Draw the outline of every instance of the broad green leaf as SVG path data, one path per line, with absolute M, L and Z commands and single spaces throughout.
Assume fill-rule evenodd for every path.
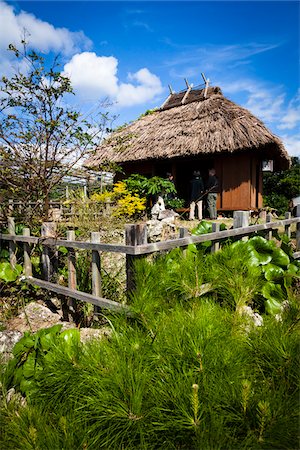
M 64 341 L 66 344 L 71 345 L 69 344 L 79 343 L 80 341 L 80 333 L 78 329 L 76 328 L 72 328 L 62 332 L 60 335 L 60 339 Z
M 265 277 L 268 281 L 274 281 L 279 279 L 283 277 L 284 273 L 284 270 L 280 267 L 271 263 L 267 264 L 268 265 L 263 266 L 263 269 Z
M 279 302 L 281 302 L 285 299 L 285 295 L 280 285 L 269 281 L 270 282 L 266 282 L 262 289 L 262 294 L 266 299 L 271 300 L 275 300 Z
M 290 262 L 289 256 L 281 249 L 279 248 L 275 248 L 272 255 L 272 263 L 281 266 L 287 266 Z
M 246 247 L 247 246 L 247 242 L 241 241 L 243 240 L 239 240 L 235 242 L 234 241 L 231 245 L 231 248 L 234 249 L 238 248 L 239 249 L 243 247 Z
M 60 333 L 62 326 L 61 324 L 56 324 L 49 328 L 44 329 L 44 334 L 48 334 L 57 335 Z
M 29 355 L 27 359 L 23 365 L 23 374 L 25 378 L 30 378 L 34 376 L 35 370 L 36 359 L 35 358 L 33 355 Z
M 267 240 L 264 238 L 260 236 L 255 236 L 251 238 L 250 238 L 247 243 L 248 246 L 253 248 L 259 253 L 272 253 L 276 246 L 275 242 L 271 240 Z
M 226 224 L 222 223 L 220 225 L 220 231 L 228 230 L 227 229 L 227 228 Z
M 28 350 L 34 347 L 34 343 L 35 341 L 33 337 L 31 336 L 24 336 L 24 337 L 20 339 L 20 341 L 16 343 L 14 347 L 12 352 L 14 356 L 18 357 L 21 354 L 28 352 Z
M 6 282 L 10 282 L 15 281 L 22 272 L 22 270 L 23 270 L 21 265 L 17 264 L 16 265 L 14 269 L 12 269 L 9 262 L 5 261 L 0 263 L 0 279 L 1 279 Z
M 193 229 L 191 230 L 192 234 L 197 235 L 206 234 L 211 233 L 212 229 L 212 225 L 210 222 L 203 220 Z
M 300 271 L 296 264 L 292 263 L 290 263 L 289 265 L 288 263 L 286 274 L 290 276 L 298 276 L 296 275 L 300 276 Z
M 47 351 L 51 349 L 55 344 L 56 341 L 55 336 L 54 336 L 51 334 L 47 334 L 40 337 L 40 345 L 43 351 Z
M 293 278 L 295 277 L 299 278 L 300 277 L 300 273 L 299 268 L 296 263 L 292 263 L 288 265 L 287 269 L 284 274 L 284 285 L 286 288 L 291 286 Z
M 272 258 L 271 254 L 267 253 L 260 253 L 253 248 L 250 247 L 249 256 L 249 260 L 250 264 L 256 266 L 269 264 L 272 259 Z
M 265 301 L 265 309 L 268 314 L 273 315 L 279 314 L 281 311 L 281 303 L 278 301 L 274 299 L 270 299 Z
M 187 247 L 187 253 L 197 254 L 198 252 L 196 244 L 189 244 Z

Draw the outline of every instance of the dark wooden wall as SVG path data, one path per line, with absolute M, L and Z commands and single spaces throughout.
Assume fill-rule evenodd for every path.
M 125 174 L 121 177 L 125 177 L 133 173 L 138 173 L 150 177 L 156 175 L 165 177 L 167 172 L 173 173 L 179 197 L 186 199 L 186 206 L 189 202 L 190 192 L 190 182 L 194 170 L 199 170 L 205 182 L 208 175 L 208 170 L 213 167 L 216 171 L 219 180 L 220 190 L 217 201 L 217 209 L 221 211 L 246 210 L 252 210 L 262 208 L 262 179 L 261 160 L 252 152 L 244 152 L 242 153 L 227 154 L 206 157 L 200 156 L 192 158 L 186 158 L 170 160 L 157 160 L 125 164 L 123 167 Z
M 262 178 L 261 163 L 259 159 L 251 155 L 244 153 L 246 154 L 238 154 L 230 156 L 225 156 L 218 159 L 216 166 L 216 170 L 219 175 L 222 189 L 219 196 L 217 207 L 222 210 L 244 210 L 257 209 L 262 207 Z

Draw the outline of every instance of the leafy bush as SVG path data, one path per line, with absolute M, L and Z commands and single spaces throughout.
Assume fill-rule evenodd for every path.
M 5 419 L 0 444 L 7 449 L 47 448 L 132 449 L 174 449 L 191 450 L 200 448 L 227 449 L 260 449 L 297 448 L 298 417 L 299 399 L 297 394 L 298 372 L 298 343 L 297 322 L 299 318 L 299 305 L 286 313 L 281 323 L 271 318 L 265 320 L 265 325 L 249 334 L 241 333 L 241 317 L 211 301 L 193 302 L 183 308 L 179 303 L 171 308 L 162 303 L 161 313 L 145 316 L 141 326 L 138 319 L 113 318 L 113 333 L 109 340 L 97 341 L 75 349 L 70 355 L 59 342 L 47 356 L 47 362 L 38 376 L 38 389 L 31 392 L 30 401 L 26 407 L 16 406 L 17 412 L 10 407 L 4 410 Z M 147 298 L 151 304 L 155 295 Z
M 298 196 L 300 191 L 300 160 L 296 157 L 292 157 L 292 165 L 290 169 L 284 171 L 280 171 L 272 173 L 265 173 L 263 179 L 264 205 L 276 209 L 279 214 L 284 214 L 289 208 L 289 203 L 291 199 Z
M 185 204 L 185 200 L 183 199 L 178 198 L 174 197 L 176 198 L 167 198 L 165 201 L 165 205 L 167 208 L 176 209 L 183 208 Z
M 0 261 L 0 279 L 4 281 L 5 282 L 11 282 L 15 281 L 19 277 L 23 270 L 23 268 L 20 264 L 16 264 L 14 268 L 15 269 L 12 269 L 10 263 L 6 261 L 2 261 L 1 263 Z
M 263 202 L 265 207 L 270 207 L 276 210 L 279 215 L 282 215 L 289 210 L 289 205 L 290 199 L 289 199 L 282 194 L 272 193 L 273 194 L 265 195 L 263 198 Z
M 176 194 L 176 190 L 174 184 L 170 180 L 162 178 L 163 177 L 156 176 L 149 178 L 138 174 L 134 174 L 129 177 L 124 181 L 127 187 L 130 192 L 138 194 L 140 196 L 147 196 L 145 197 L 151 196 L 164 195 L 172 193 Z
M 9 361 L 5 374 L 4 384 L 7 389 L 13 387 L 28 397 L 38 389 L 38 380 L 42 371 L 47 363 L 47 358 L 49 358 L 49 354 L 54 348 L 59 341 L 63 341 L 64 350 L 72 356 L 74 345 L 79 345 L 79 331 L 76 329 L 71 329 L 61 332 L 62 325 L 56 325 L 46 329 L 42 329 L 36 333 L 25 332 L 23 338 L 14 346 L 13 353 L 14 358 Z
M 0 280 L 1 280 L 7 283 L 12 282 L 17 280 L 17 279 L 21 274 L 23 270 L 23 269 L 22 265 L 18 264 L 15 265 L 14 269 L 12 268 L 10 263 L 9 260 L 9 252 L 7 249 L 3 248 L 0 252 Z

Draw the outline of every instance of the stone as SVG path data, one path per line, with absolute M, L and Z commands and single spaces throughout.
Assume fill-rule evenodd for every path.
M 263 326 L 263 317 L 259 314 L 253 311 L 251 307 L 245 305 L 237 308 L 237 313 L 245 317 L 245 322 L 246 320 L 245 326 L 244 328 L 246 333 L 250 333 L 251 327 L 258 327 Z
M 158 199 L 156 203 L 153 206 L 151 210 L 151 219 L 157 219 L 160 212 L 165 210 L 165 206 L 164 201 L 162 197 L 158 197 Z
M 21 331 L 20 331 L 5 330 L 0 332 L 0 347 L 1 361 L 5 363 L 10 359 L 12 350 L 15 344 L 22 338 L 23 334 Z
M 176 217 L 179 217 L 179 214 L 172 210 L 165 209 L 167 210 L 160 211 L 158 215 L 158 220 L 166 220 L 166 218 L 168 222 L 174 222 Z
M 80 331 L 80 341 L 83 343 L 96 339 L 101 339 L 105 337 L 110 337 L 112 333 L 111 329 L 107 327 L 103 327 L 98 329 L 88 328 L 81 328 Z
M 162 221 L 152 219 L 146 222 L 147 226 L 147 232 L 148 238 L 150 242 L 156 242 L 160 240 L 160 237 L 162 233 L 163 228 L 163 224 Z

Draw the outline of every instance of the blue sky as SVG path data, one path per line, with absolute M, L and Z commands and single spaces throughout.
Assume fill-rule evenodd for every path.
M 300 155 L 299 26 L 299 1 L 233 1 L 151 2 L 51 1 L 23 1 L 5 2 L 0 0 L 0 69 L 2 74 L 10 74 L 12 61 L 6 51 L 7 45 L 11 42 L 19 43 L 23 28 L 29 30 L 31 46 L 47 55 L 61 54 L 62 71 L 70 76 L 75 89 L 77 102 L 83 109 L 96 107 L 101 99 L 109 98 L 112 103 L 111 114 L 118 114 L 115 125 L 133 120 L 147 109 L 161 105 L 168 94 L 168 83 L 176 91 L 185 88 L 184 78 L 195 85 L 202 83 L 201 71 L 211 80 L 211 84 L 220 86 L 225 96 L 247 108 L 261 119 L 277 135 L 283 140 L 290 155 Z

